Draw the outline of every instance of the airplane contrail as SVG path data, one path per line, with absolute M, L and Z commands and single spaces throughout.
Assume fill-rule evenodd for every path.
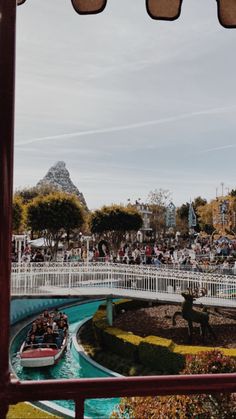
M 34 138 L 22 141 L 15 144 L 16 148 L 21 146 L 39 142 L 47 141 L 49 140 L 70 138 L 86 136 L 99 134 L 116 132 L 130 130 L 155 125 L 159 125 L 171 122 L 175 122 L 186 119 L 203 115 L 208 115 L 213 114 L 224 113 L 235 108 L 236 106 L 232 106 L 228 107 L 214 108 L 204 110 L 181 114 L 174 116 L 136 123 L 125 125 L 116 126 L 99 129 L 89 130 L 55 135 L 42 137 Z
M 228 144 L 230 145 L 225 145 L 217 147 L 207 148 L 209 149 L 204 149 L 198 152 L 200 153 L 197 154 L 211 153 L 209 152 L 219 151 L 232 148 L 236 148 L 236 144 Z

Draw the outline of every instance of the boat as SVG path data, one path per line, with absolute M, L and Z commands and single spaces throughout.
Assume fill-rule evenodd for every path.
M 58 348 L 56 344 L 47 344 L 47 346 L 43 343 L 35 345 L 37 347 L 32 347 L 28 345 L 24 341 L 20 350 L 20 363 L 22 367 L 28 367 L 32 368 L 37 367 L 43 367 L 55 365 L 61 357 L 66 349 L 67 345 L 67 340 L 65 336 L 61 347 Z
M 48 341 L 45 339 L 45 335 L 49 335 L 45 332 L 44 336 L 41 336 L 34 335 L 34 339 L 29 342 L 29 337 L 25 340 L 21 346 L 19 354 L 20 358 L 20 363 L 22 367 L 34 368 L 35 367 L 46 367 L 54 365 L 59 361 L 65 351 L 67 347 L 68 339 L 68 329 L 64 330 L 59 330 L 55 332 L 51 329 L 50 333 L 53 338 Z M 48 328 L 50 329 L 50 325 Z

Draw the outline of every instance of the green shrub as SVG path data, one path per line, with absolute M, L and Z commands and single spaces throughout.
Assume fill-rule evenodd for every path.
M 176 343 L 173 349 L 174 352 L 177 353 L 181 354 L 185 356 L 190 355 L 196 355 L 200 353 L 205 351 L 208 352 L 212 352 L 213 348 L 211 347 L 200 346 L 178 345 Z M 214 348 L 216 349 L 219 351 L 220 351 L 226 356 L 233 357 L 231 358 L 236 358 L 236 348 L 225 348 L 217 347 L 219 348 Z
M 107 327 L 108 326 L 106 316 L 106 306 L 102 304 L 94 315 L 92 320 L 92 324 L 94 332 L 94 334 L 98 344 L 102 346 L 103 346 L 103 332 Z
M 178 374 L 183 368 L 185 363 L 185 359 L 183 355 L 176 353 L 172 352 L 174 345 L 172 341 L 168 339 L 161 338 L 153 336 L 149 336 L 143 340 L 139 345 L 138 356 L 140 361 L 143 365 L 147 366 L 153 370 L 168 374 Z
M 138 350 L 140 342 L 143 340 L 141 337 L 123 331 L 119 329 L 113 328 L 106 328 L 103 332 L 103 342 L 104 346 L 113 352 L 124 357 L 126 357 L 134 361 L 138 361 Z

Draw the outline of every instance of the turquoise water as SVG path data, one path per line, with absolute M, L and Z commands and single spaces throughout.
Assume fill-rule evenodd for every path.
M 84 378 L 107 377 L 110 375 L 86 362 L 86 360 L 78 354 L 71 343 L 71 337 L 79 323 L 88 317 L 92 316 L 102 302 L 100 301 L 86 303 L 71 307 L 63 310 L 67 315 L 69 319 L 69 325 L 70 341 L 68 349 L 64 354 L 62 359 L 57 365 L 45 368 L 22 368 L 20 364 L 20 360 L 17 354 L 26 334 L 26 329 L 21 330 L 12 343 L 10 356 L 13 368 L 17 376 L 22 380 L 40 380 L 55 379 Z M 119 402 L 119 399 L 95 399 L 85 401 L 85 415 L 91 418 L 102 418 L 107 419 L 114 408 Z M 54 401 L 58 404 L 69 409 L 74 410 L 74 403 L 71 401 Z

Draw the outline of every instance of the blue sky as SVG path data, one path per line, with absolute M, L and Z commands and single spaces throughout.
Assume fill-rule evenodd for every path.
M 209 199 L 214 197 L 216 189 L 222 181 L 230 189 L 236 186 L 235 150 L 236 146 L 236 89 L 235 85 L 236 63 L 235 49 L 236 39 L 236 30 L 225 30 L 217 21 L 216 2 L 208 0 L 184 0 L 181 18 L 174 22 L 153 21 L 146 12 L 144 0 L 109 0 L 105 12 L 94 16 L 80 16 L 74 12 L 69 0 L 27 0 L 25 4 L 17 8 L 17 65 L 16 90 L 15 188 L 34 185 L 57 160 L 64 160 L 74 182 L 83 193 L 90 209 L 114 202 L 122 203 L 139 198 L 145 201 L 150 191 L 161 188 L 171 190 L 174 203 L 178 205 L 200 195 Z

